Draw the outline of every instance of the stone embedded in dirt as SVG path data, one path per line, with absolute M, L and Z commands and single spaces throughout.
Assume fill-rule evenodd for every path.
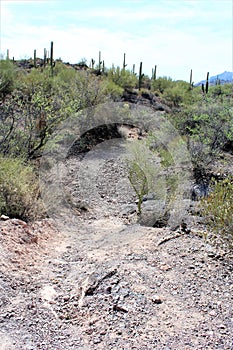
M 114 304 L 113 307 L 113 311 L 117 311 L 125 313 L 129 312 L 128 311 L 126 308 L 116 304 Z
M 107 286 L 106 288 L 106 292 L 107 294 L 111 294 L 112 288 L 111 286 Z
M 1 214 L 3 215 L 0 216 L 0 220 L 1 220 L 5 221 L 9 219 L 9 216 Z
M 35 243 L 36 245 L 38 242 L 38 237 L 37 235 L 28 233 L 21 237 L 21 241 L 24 243 L 31 244 Z
M 173 268 L 169 265 L 167 264 L 163 264 L 159 266 L 159 269 L 163 271 L 168 271 L 172 269 Z
M 1 235 L 7 235 L 8 232 L 6 228 L 1 228 Z
M 223 329 L 227 328 L 226 327 L 224 324 L 220 324 L 219 326 L 218 324 L 218 328 Z
M 12 219 L 11 221 L 14 225 L 19 226 L 23 226 L 21 227 L 27 228 L 28 226 L 28 225 L 25 221 L 18 219 Z
M 154 295 L 151 300 L 152 300 L 153 303 L 158 304 L 162 304 L 163 302 L 162 298 L 160 296 Z

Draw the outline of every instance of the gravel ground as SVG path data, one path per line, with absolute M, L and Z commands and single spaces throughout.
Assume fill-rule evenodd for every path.
M 61 216 L 60 220 L 63 224 L 58 232 L 56 226 L 57 220 L 49 219 L 28 224 L 16 219 L 0 220 L 0 256 L 1 260 L 0 285 L 0 350 L 32 350 L 36 349 L 51 350 L 81 349 L 85 350 L 106 349 L 118 349 L 198 350 L 233 349 L 233 297 L 232 258 L 222 250 L 211 245 L 202 238 L 206 228 L 192 221 L 187 231 L 181 227 L 174 231 L 168 228 L 153 228 L 141 226 L 136 223 L 135 196 L 129 185 L 121 157 L 113 156 L 114 152 L 108 147 L 102 158 L 90 154 L 82 173 L 85 180 L 86 165 L 94 167 L 86 182 L 76 178 L 82 166 L 82 161 L 75 157 L 67 161 L 68 175 L 64 183 L 67 192 L 71 197 L 72 204 L 77 210 L 75 221 L 70 222 Z M 95 188 L 89 187 L 94 180 Z

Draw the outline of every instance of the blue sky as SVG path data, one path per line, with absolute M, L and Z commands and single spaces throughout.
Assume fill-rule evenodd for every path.
M 44 1 L 36 0 L 0 0 L 1 11 L 0 46 L 0 53 L 6 56 L 6 50 L 9 49 L 10 57 L 20 58 L 33 57 L 33 49 L 37 49 L 37 56 L 42 57 L 44 48 L 49 50 L 50 42 L 54 41 L 54 56 L 73 63 L 79 62 L 83 58 L 87 59 L 88 65 L 92 57 L 98 61 L 98 52 L 101 51 L 106 67 L 111 67 L 112 64 L 122 66 L 123 54 L 126 53 L 127 68 L 131 69 L 134 63 L 138 71 L 141 60 L 143 64 L 143 71 L 150 76 L 152 68 L 157 65 L 157 76 L 169 76 L 175 79 L 189 80 L 190 69 L 193 69 L 193 79 L 195 83 L 205 78 L 207 70 L 211 76 L 227 71 L 233 71 L 232 46 L 232 0 L 115 0 L 111 1 L 77 0 L 48 0 Z

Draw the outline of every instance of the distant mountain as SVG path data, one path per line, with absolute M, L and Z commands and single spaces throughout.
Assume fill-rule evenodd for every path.
M 221 84 L 233 83 L 233 72 L 228 72 L 226 71 L 222 73 L 215 76 L 210 77 L 209 80 L 209 84 L 211 85 L 215 85 L 219 80 Z M 196 86 L 200 86 L 203 82 L 205 85 L 206 80 L 203 80 L 194 85 Z

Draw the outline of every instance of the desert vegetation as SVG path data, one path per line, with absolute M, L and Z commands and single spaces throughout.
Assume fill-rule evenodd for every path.
M 206 85 L 201 87 L 195 87 L 190 76 L 190 83 L 183 81 L 174 81 L 169 77 L 156 77 L 156 66 L 151 78 L 143 74 L 143 67 L 140 63 L 140 70 L 137 75 L 134 69 L 127 69 L 127 65 L 124 57 L 123 67 L 105 67 L 100 55 L 96 65 L 93 59 L 88 67 L 84 58 L 78 65 L 64 64 L 61 59 L 56 61 L 51 57 L 38 60 L 35 55 L 33 59 L 23 62 L 1 58 L 0 63 L 0 120 L 1 124 L 0 133 L 0 214 L 21 218 L 25 220 L 32 220 L 36 217 L 45 215 L 40 200 L 38 181 L 38 168 L 43 150 L 51 134 L 60 123 L 75 114 L 79 117 L 78 111 L 109 101 L 127 101 L 127 96 L 133 95 L 135 103 L 140 103 L 142 97 L 153 106 L 165 106 L 166 117 L 174 126 L 187 144 L 194 170 L 195 181 L 199 182 L 207 178 L 211 188 L 209 195 L 201 201 L 201 213 L 206 219 L 206 225 L 230 247 L 232 247 L 233 233 L 232 201 L 233 195 L 232 178 L 230 173 L 225 174 L 211 183 L 211 167 L 215 161 L 226 162 L 224 154 L 232 155 L 233 131 L 233 84 L 209 86 L 207 77 Z M 138 206 L 139 214 L 141 210 L 142 197 L 148 192 L 148 175 L 151 179 L 151 167 L 145 178 L 146 168 L 142 170 L 141 162 L 134 159 L 129 167 L 129 177 L 139 199 Z M 167 150 L 162 147 L 159 152 L 165 166 L 169 167 L 172 162 L 171 156 Z

